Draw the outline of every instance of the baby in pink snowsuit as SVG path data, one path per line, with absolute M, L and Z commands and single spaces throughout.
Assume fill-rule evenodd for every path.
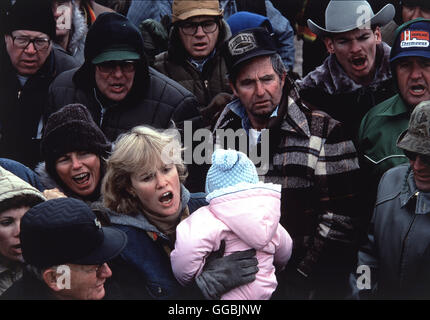
M 208 205 L 199 209 L 179 224 L 176 230 L 176 239 L 175 248 L 171 254 L 171 259 L 173 271 L 177 280 L 184 286 L 190 282 L 201 272 L 207 258 L 210 253 L 219 249 L 221 240 L 225 240 L 225 256 L 234 252 L 255 248 L 259 271 L 256 275 L 256 280 L 248 284 L 236 288 L 223 295 L 220 299 L 229 300 L 268 300 L 277 286 L 277 280 L 275 274 L 275 267 L 282 271 L 291 256 L 292 248 L 292 239 L 285 229 L 279 224 L 280 214 L 281 185 L 260 183 L 255 166 L 245 154 L 232 150 L 217 149 L 213 154 L 212 159 L 212 165 L 207 174 L 206 186 Z

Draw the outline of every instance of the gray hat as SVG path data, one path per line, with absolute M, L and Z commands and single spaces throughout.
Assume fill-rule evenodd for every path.
M 326 9 L 325 14 L 325 22 L 326 28 L 321 27 L 308 18 L 307 23 L 312 32 L 321 37 L 337 34 L 350 31 L 364 26 L 368 24 L 370 29 L 370 25 L 385 25 L 393 19 L 395 15 L 395 7 L 391 4 L 387 4 L 375 15 L 370 5 L 367 1 L 347 0 L 331 0 Z
M 399 137 L 397 142 L 397 146 L 402 149 L 412 152 L 425 155 L 430 155 L 430 101 L 423 101 L 416 106 L 412 112 L 410 120 L 408 129 L 402 133 Z

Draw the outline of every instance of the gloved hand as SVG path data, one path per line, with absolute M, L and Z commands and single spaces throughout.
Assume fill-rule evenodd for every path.
M 220 246 L 220 249 L 211 253 L 207 259 L 202 272 L 196 279 L 196 284 L 202 292 L 206 299 L 211 300 L 218 300 L 225 293 L 236 287 L 249 283 L 255 280 L 255 275 L 258 271 L 258 261 L 255 257 L 256 252 L 255 249 L 251 249 L 243 251 L 235 252 L 230 255 L 223 257 L 225 247 L 225 243 L 223 239 Z

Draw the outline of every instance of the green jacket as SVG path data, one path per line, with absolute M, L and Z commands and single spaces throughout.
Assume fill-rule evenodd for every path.
M 398 137 L 408 126 L 410 114 L 401 97 L 397 94 L 372 108 L 365 116 L 362 121 L 360 126 L 358 139 L 360 156 L 361 156 L 362 167 L 369 167 L 369 173 L 379 181 L 380 177 L 389 169 L 403 163 L 409 162 L 402 150 L 397 147 L 396 144 Z

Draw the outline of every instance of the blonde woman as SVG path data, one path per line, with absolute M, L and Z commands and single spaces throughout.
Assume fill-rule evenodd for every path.
M 158 132 L 150 128 L 140 126 L 119 137 L 115 144 L 113 152 L 107 162 L 107 170 L 102 184 L 103 204 L 109 209 L 107 213 L 111 224 L 128 234 L 128 244 L 121 254 L 112 264 L 114 279 L 122 289 L 122 298 L 136 298 L 151 299 L 197 298 L 217 299 L 225 292 L 240 285 L 253 281 L 258 270 L 254 250 L 238 252 L 226 257 L 222 257 L 222 249 L 208 257 L 204 270 L 194 283 L 185 288 L 181 287 L 173 275 L 169 258 L 175 242 L 177 225 L 193 211 L 206 204 L 203 194 L 190 194 L 183 184 L 186 177 L 186 168 L 181 158 L 181 146 L 173 135 Z

